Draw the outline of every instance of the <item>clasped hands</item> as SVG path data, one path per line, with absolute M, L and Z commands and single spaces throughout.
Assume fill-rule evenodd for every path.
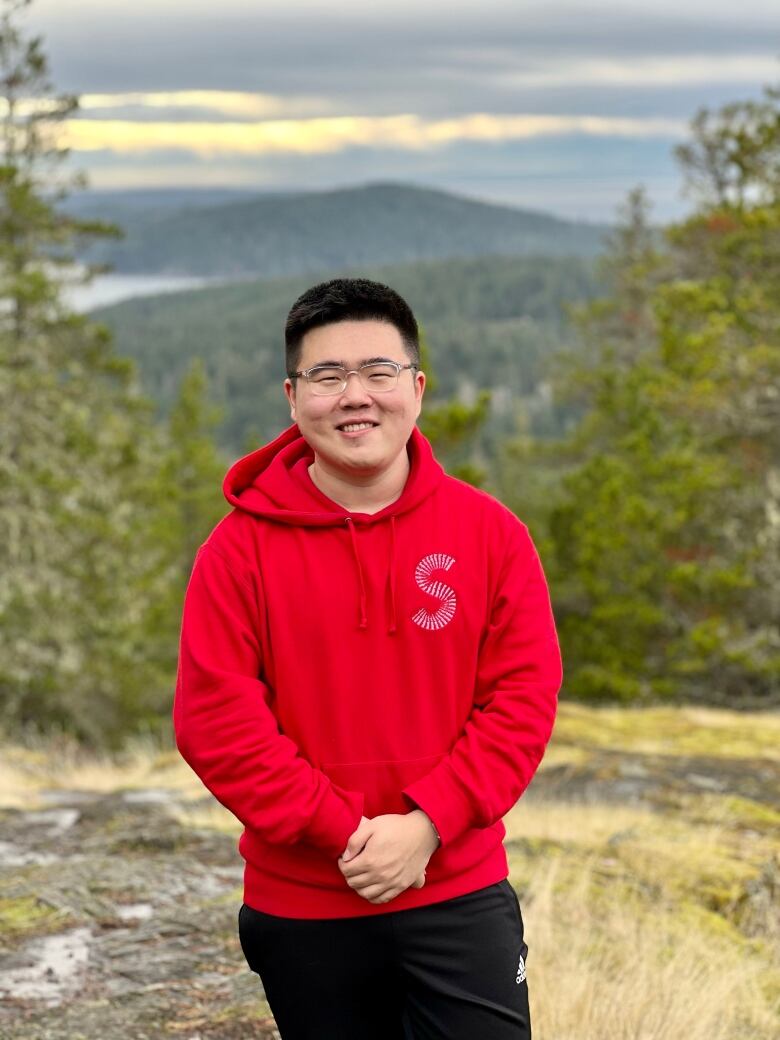
M 425 867 L 439 843 L 429 819 L 420 808 L 405 814 L 392 814 L 380 815 L 370 819 L 363 816 L 358 827 L 349 838 L 345 852 L 338 858 L 338 865 L 349 886 L 369 902 L 379 904 L 388 902 L 410 887 L 421 888 L 425 882 Z

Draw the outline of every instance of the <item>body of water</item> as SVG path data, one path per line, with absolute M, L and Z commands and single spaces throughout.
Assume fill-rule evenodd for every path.
M 64 291 L 64 296 L 69 305 L 76 311 L 85 312 L 130 298 L 201 288 L 209 285 L 224 284 L 225 279 L 219 279 L 189 276 L 133 275 L 108 274 L 95 277 L 90 285 L 72 287 Z

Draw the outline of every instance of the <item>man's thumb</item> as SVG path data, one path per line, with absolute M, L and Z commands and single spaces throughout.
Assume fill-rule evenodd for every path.
M 350 837 L 342 857 L 344 861 L 348 861 L 359 853 L 362 849 L 371 833 L 366 826 L 369 822 L 366 817 L 361 817 L 360 824 Z

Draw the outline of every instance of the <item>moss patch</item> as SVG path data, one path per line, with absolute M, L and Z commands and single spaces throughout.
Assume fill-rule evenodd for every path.
M 561 703 L 550 748 L 560 745 L 597 748 L 619 748 L 623 751 L 639 751 L 646 753 L 697 755 L 744 758 L 759 757 L 780 760 L 780 717 L 762 713 L 738 713 L 700 707 L 616 708 L 598 708 L 571 703 Z
M 47 930 L 46 926 L 56 923 L 59 928 L 63 921 L 63 914 L 32 896 L 23 896 L 16 898 L 0 898 L 0 935 L 9 936 L 27 935 Z

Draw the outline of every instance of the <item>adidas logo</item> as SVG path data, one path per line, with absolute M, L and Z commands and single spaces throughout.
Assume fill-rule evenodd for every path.
M 515 982 L 518 984 L 522 983 L 526 977 L 526 972 L 524 959 L 523 959 L 522 954 L 519 959 L 518 971 Z

